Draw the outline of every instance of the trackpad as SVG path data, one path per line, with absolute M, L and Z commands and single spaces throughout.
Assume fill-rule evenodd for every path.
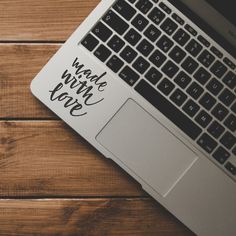
M 119 159 L 133 172 L 162 196 L 166 196 L 168 193 L 182 177 L 198 158 L 193 152 L 174 136 L 153 117 L 134 101 L 129 99 L 96 137 L 97 141 Z

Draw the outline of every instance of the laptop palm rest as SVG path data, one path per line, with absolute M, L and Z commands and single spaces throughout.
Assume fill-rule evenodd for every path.
M 136 175 L 149 185 L 157 192 L 164 197 L 166 196 L 175 185 L 191 167 L 198 158 L 193 152 L 174 136 L 154 118 L 133 100 L 129 99 L 119 110 L 96 137 L 97 141 L 122 162 Z

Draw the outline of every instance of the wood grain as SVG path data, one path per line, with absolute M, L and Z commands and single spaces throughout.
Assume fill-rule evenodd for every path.
M 42 0 L 38 1 L 26 0 L 0 0 L 0 41 L 14 40 L 29 41 L 65 41 L 70 35 L 79 25 L 90 12 L 98 3 L 98 0 Z
M 5 197 L 33 197 L 90 196 L 144 196 L 145 194 L 141 189 L 141 187 L 110 160 L 102 156 L 76 133 L 70 128 L 60 121 L 15 121 L 1 121 L 0 126 L 0 196 Z
M 4 200 L 0 201 L 0 235 L 39 235 L 46 236 L 50 235 L 71 236 L 148 236 L 194 236 L 187 228 L 182 225 L 171 215 L 158 204 L 152 200 L 146 199 L 78 199 L 71 200 L 65 199 L 60 200 L 50 199 L 46 200 Z
M 34 97 L 30 91 L 30 82 L 34 77 L 41 69 L 47 62 L 53 54 L 57 51 L 60 46 L 59 44 L 0 44 L 0 118 L 49 118 L 56 117 L 47 109 Z

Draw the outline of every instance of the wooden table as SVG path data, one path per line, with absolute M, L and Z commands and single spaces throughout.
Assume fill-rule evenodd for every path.
M 69 235 L 88 236 L 92 235 L 105 236 L 117 235 L 134 236 L 194 235 L 161 206 L 147 195 L 136 182 L 110 160 L 106 159 L 77 134 L 68 127 L 31 95 L 29 87 L 30 81 L 73 31 L 97 4 L 99 0 L 0 0 L 0 199 L 0 235 Z

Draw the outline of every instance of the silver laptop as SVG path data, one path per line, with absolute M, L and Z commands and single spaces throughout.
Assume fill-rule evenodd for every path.
M 142 185 L 143 189 L 159 202 L 194 232 L 198 235 L 215 236 L 236 236 L 236 59 L 236 22 L 234 1 L 197 0 L 103 0 L 99 4 L 40 72 L 32 82 L 31 87 L 33 94 L 89 142 L 107 158 L 112 159 Z

